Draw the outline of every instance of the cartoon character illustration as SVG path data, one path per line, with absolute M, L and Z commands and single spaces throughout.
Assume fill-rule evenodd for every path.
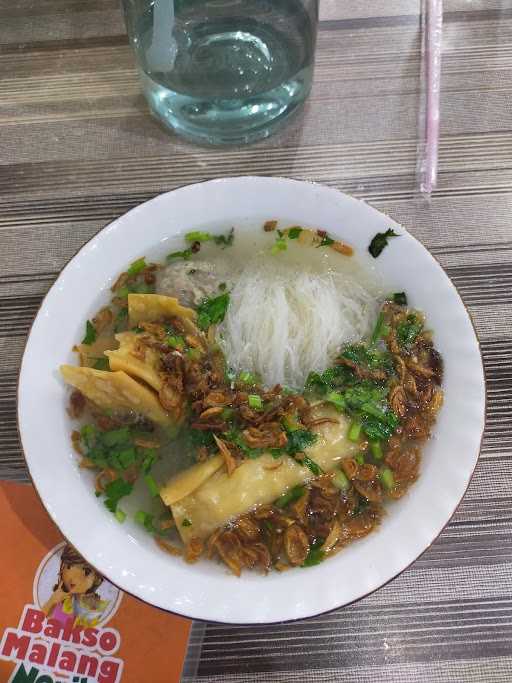
M 66 544 L 62 551 L 58 581 L 53 588 L 53 593 L 42 607 L 42 611 L 49 617 L 57 620 L 64 624 L 72 617 L 74 626 L 88 627 L 97 625 L 110 602 L 109 600 L 103 600 L 96 591 L 103 581 L 103 577 L 77 552 L 73 546 Z

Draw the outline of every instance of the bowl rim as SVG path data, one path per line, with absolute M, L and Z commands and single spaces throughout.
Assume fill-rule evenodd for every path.
M 368 206 L 374 211 L 389 217 L 394 222 L 412 239 L 417 242 L 443 272 L 450 286 L 455 292 L 471 324 L 477 346 L 483 387 L 483 406 L 482 425 L 476 458 L 463 492 L 439 531 L 419 553 L 406 565 L 381 584 L 345 603 L 307 615 L 280 620 L 262 621 L 244 621 L 240 622 L 185 615 L 172 609 L 156 604 L 121 586 L 104 571 L 99 571 L 94 563 L 85 558 L 97 572 L 120 591 L 155 608 L 178 617 L 205 623 L 239 626 L 260 626 L 270 624 L 289 624 L 329 614 L 350 606 L 366 598 L 388 585 L 407 570 L 431 548 L 452 520 L 467 493 L 479 462 L 487 423 L 488 395 L 487 381 L 480 340 L 473 317 L 456 286 L 436 256 L 426 247 L 422 241 L 386 212 L 373 206 L 372 202 L 357 198 L 337 188 L 316 181 L 290 178 L 283 176 L 250 175 L 218 177 L 217 178 L 179 185 L 172 189 L 158 194 L 132 207 L 101 227 L 82 244 L 66 261 L 51 286 L 42 299 L 32 320 L 24 341 L 17 379 L 16 398 L 16 428 L 27 473 L 31 484 L 42 506 L 54 523 L 65 542 L 72 544 L 50 514 L 33 476 L 23 442 L 20 413 L 20 390 L 25 356 L 34 325 L 47 299 L 56 287 L 63 273 L 79 255 L 95 239 L 105 230 L 141 207 L 153 203 L 170 194 L 199 186 L 238 181 L 248 182 L 255 181 L 284 181 L 289 184 L 306 185 L 346 197 Z

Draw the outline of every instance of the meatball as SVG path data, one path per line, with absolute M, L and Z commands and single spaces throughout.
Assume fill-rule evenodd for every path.
M 182 305 L 195 307 L 205 298 L 211 297 L 219 293 L 219 285 L 226 282 L 226 272 L 219 265 L 206 261 L 181 261 L 169 265 L 160 272 L 156 287 L 159 294 L 177 297 Z

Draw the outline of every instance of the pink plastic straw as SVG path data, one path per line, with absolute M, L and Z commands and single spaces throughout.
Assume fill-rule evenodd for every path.
M 419 190 L 428 197 L 435 188 L 437 183 L 438 153 L 440 109 L 441 62 L 442 46 L 443 10 L 442 0 L 422 0 L 422 61 L 420 119 L 420 140 L 418 152 L 418 174 Z

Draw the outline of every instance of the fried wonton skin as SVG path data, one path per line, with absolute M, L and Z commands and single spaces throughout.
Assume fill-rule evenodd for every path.
M 160 391 L 163 385 L 160 369 L 160 355 L 153 349 L 146 346 L 142 346 L 139 341 L 139 335 L 133 332 L 123 332 L 114 337 L 119 343 L 119 348 L 116 350 L 107 350 L 105 353 L 109 360 L 110 369 L 113 371 L 123 371 L 135 378 L 142 380 L 158 392 Z
M 100 408 L 115 411 L 132 411 L 145 417 L 162 426 L 168 426 L 174 424 L 171 416 L 162 407 L 156 394 L 150 389 L 142 385 L 123 371 L 109 372 L 90 368 L 62 365 L 60 371 L 65 381 L 76 388 L 94 404 Z
M 196 464 L 172 477 L 160 491 L 160 495 L 164 503 L 169 506 L 188 496 L 201 486 L 204 482 L 211 478 L 224 464 L 224 459 L 219 455 L 210 458 L 204 462 Z
M 128 312 L 130 325 L 135 326 L 143 322 L 153 322 L 164 319 L 169 319 L 176 316 L 191 321 L 195 321 L 196 317 L 196 312 L 192 309 L 182 306 L 176 298 L 154 294 L 134 294 L 130 293 L 128 296 Z
M 271 454 L 264 454 L 258 458 L 245 460 L 229 477 L 224 467 L 219 469 L 191 493 L 171 504 L 171 509 L 177 528 L 185 542 L 193 538 L 205 539 L 216 530 L 259 505 L 270 504 L 290 488 L 308 481 L 316 475 L 306 466 L 301 464 L 286 454 L 281 457 L 281 465 L 275 469 L 276 461 Z M 348 420 L 330 407 L 319 406 L 314 409 L 314 418 L 331 418 L 332 422 L 325 423 L 316 427 L 317 441 L 304 451 L 325 473 L 335 468 L 344 457 L 349 457 L 357 451 L 359 445 L 347 440 Z M 183 525 L 184 519 L 191 523 Z

